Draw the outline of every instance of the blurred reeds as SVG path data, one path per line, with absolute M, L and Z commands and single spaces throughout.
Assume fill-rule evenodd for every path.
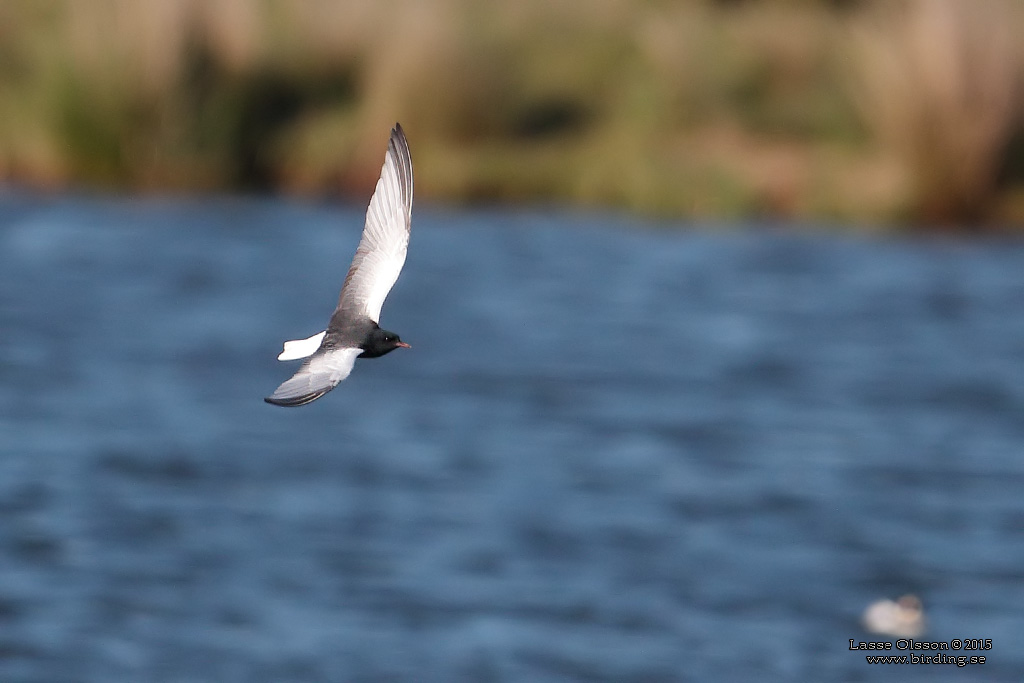
M 854 31 L 862 113 L 881 142 L 898 157 L 913 183 L 907 200 L 917 216 L 932 221 L 956 219 L 975 221 L 989 217 L 1000 169 L 1008 154 L 1011 140 L 1021 129 L 1020 64 L 1021 12 L 1014 0 L 913 0 L 882 5 Z
M 934 224 L 1024 223 L 1024 120 L 1020 88 L 1024 50 L 1021 3 L 1016 0 L 688 0 L 523 0 L 513 3 L 454 0 L 6 0 L 0 4 L 0 180 L 52 187 L 81 184 L 138 189 L 276 189 L 289 192 L 367 194 L 375 180 L 388 127 L 401 120 L 415 148 L 418 196 L 448 201 L 551 201 L 626 208 L 669 215 L 802 218 L 873 222 L 924 221 Z

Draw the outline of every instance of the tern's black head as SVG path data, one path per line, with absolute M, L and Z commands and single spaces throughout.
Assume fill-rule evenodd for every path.
M 360 358 L 373 358 L 382 356 L 397 348 L 410 348 L 409 345 L 401 341 L 398 335 L 389 331 L 374 327 L 372 331 L 368 334 L 365 341 L 360 347 L 364 350 Z

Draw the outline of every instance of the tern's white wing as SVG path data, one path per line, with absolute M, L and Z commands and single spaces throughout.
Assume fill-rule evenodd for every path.
M 367 212 L 364 230 L 339 298 L 338 309 L 352 315 L 365 315 L 378 322 L 383 303 L 397 279 L 405 261 L 410 232 L 413 191 L 413 173 L 411 157 L 405 135 L 400 125 L 396 124 L 391 134 L 384 164 Z
M 283 406 L 300 406 L 311 402 L 327 393 L 350 374 L 356 358 L 362 351 L 358 348 L 342 348 L 315 354 L 304 363 L 293 377 L 281 384 L 270 397 L 266 398 L 267 402 Z

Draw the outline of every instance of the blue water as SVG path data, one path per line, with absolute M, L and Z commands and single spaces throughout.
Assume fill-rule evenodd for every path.
M 550 212 L 416 210 L 408 263 L 381 320 L 414 348 L 358 363 L 349 380 L 309 407 L 282 410 L 262 401 L 296 366 L 275 361 L 281 342 L 322 330 L 358 239 L 364 208 L 240 199 L 160 200 L 0 195 L 0 680 L 33 682 L 338 681 L 1020 681 L 1024 628 L 1024 243 L 836 237 L 763 229 L 674 230 L 621 217 Z M 912 592 L 922 597 L 930 625 L 925 639 L 992 638 L 986 666 L 870 666 L 847 642 L 868 638 L 858 619 L 869 602 Z

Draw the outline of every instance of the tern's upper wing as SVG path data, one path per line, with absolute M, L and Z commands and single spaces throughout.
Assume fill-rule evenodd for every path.
M 383 168 L 367 211 L 364 230 L 354 258 L 339 297 L 338 310 L 348 315 L 368 317 L 378 323 L 383 302 L 396 281 L 405 262 L 410 231 L 413 196 L 413 172 L 411 158 L 405 134 L 397 123 L 391 134 Z
M 288 407 L 306 405 L 327 393 L 350 374 L 356 358 L 362 351 L 358 348 L 340 348 L 316 353 L 307 360 L 303 364 L 293 377 L 281 384 L 270 397 L 265 398 L 265 402 Z

